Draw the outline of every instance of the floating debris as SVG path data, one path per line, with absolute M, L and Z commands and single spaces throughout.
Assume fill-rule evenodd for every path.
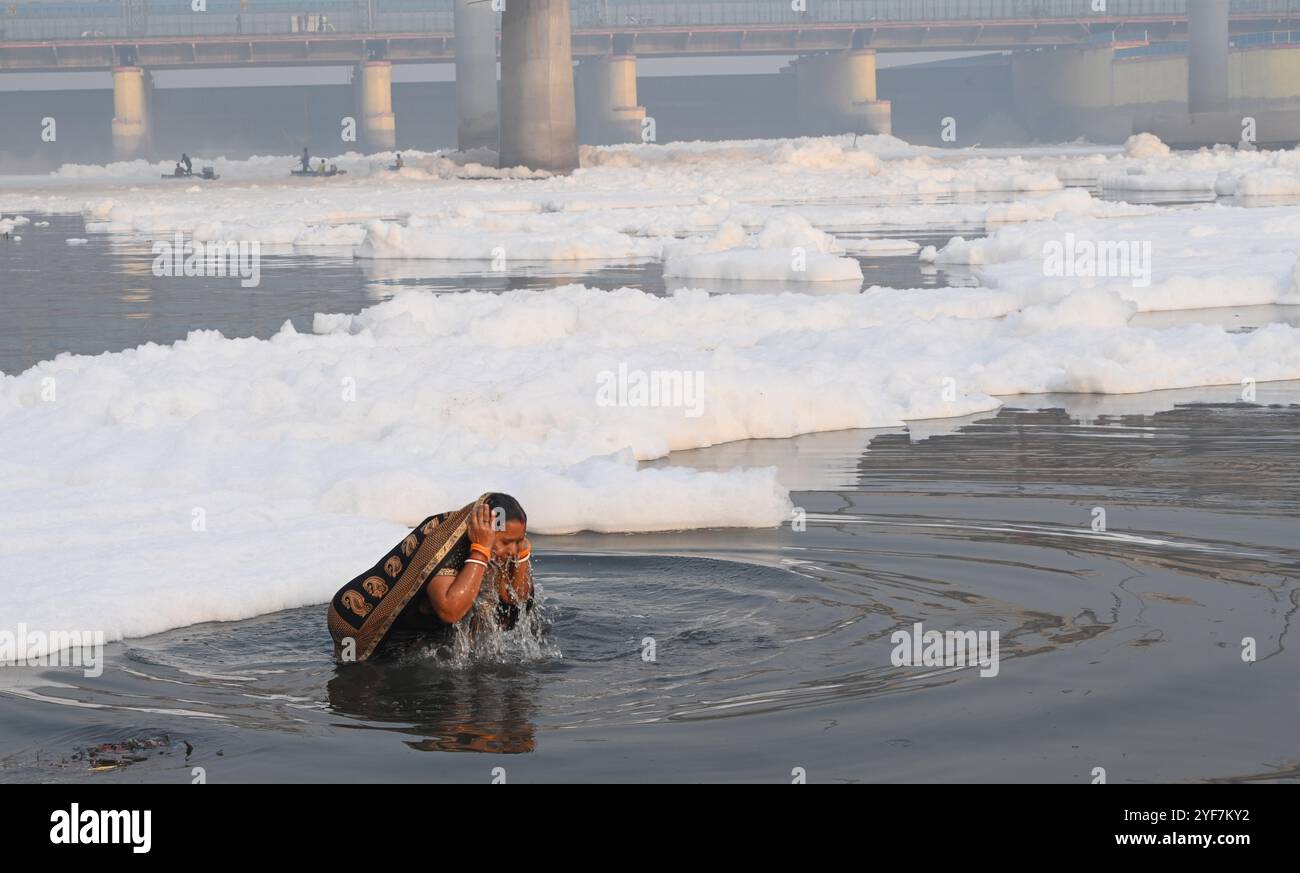
M 75 750 L 69 759 L 73 762 L 84 762 L 90 772 L 105 772 L 117 769 L 136 763 L 148 760 L 148 753 L 156 750 L 158 755 L 165 755 L 174 744 L 166 733 L 152 736 L 132 738 L 117 742 L 106 742 Z M 193 746 L 187 741 L 182 740 L 187 759 L 193 750 Z

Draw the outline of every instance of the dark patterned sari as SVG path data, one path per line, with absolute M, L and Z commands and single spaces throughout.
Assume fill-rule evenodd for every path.
M 334 643 L 336 659 L 366 661 L 373 655 L 396 625 L 410 626 L 412 622 L 411 612 L 418 609 L 418 599 L 429 579 L 440 572 L 459 571 L 469 556 L 468 522 L 475 507 L 484 497 L 456 511 L 430 516 L 383 557 L 374 567 L 358 576 L 338 591 L 330 601 L 327 622 Z

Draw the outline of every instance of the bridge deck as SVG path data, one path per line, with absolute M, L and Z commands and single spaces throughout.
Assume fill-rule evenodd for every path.
M 628 52 L 643 56 L 790 54 L 864 47 L 881 51 L 992 50 L 1114 42 L 1128 44 L 1186 39 L 1185 4 L 1166 0 L 1111 0 L 1108 14 L 1045 15 L 1082 4 L 1048 0 L 1029 3 L 1000 0 L 935 0 L 901 3 L 896 0 L 845 0 L 841 3 L 808 4 L 822 10 L 818 16 L 800 16 L 783 3 L 697 2 L 692 15 L 710 20 L 693 23 L 663 23 L 665 16 L 625 15 L 620 25 L 591 26 L 591 14 L 575 15 L 574 54 L 579 57 Z M 228 29 L 230 33 L 107 35 L 92 28 L 81 35 L 47 39 L 16 39 L 6 35 L 14 28 L 0 15 L 0 71 L 103 70 L 127 61 L 153 68 L 348 64 L 380 56 L 396 62 L 445 62 L 454 59 L 455 43 L 449 13 L 428 13 L 440 28 L 383 32 L 339 28 L 323 16 L 299 21 L 304 27 L 323 28 L 296 32 L 236 33 L 237 20 L 201 19 L 207 28 Z M 1253 0 L 1234 4 L 1232 27 L 1236 34 L 1300 28 L 1300 0 Z M 724 21 L 739 8 L 764 7 L 768 23 Z M 679 3 L 644 3 L 619 5 L 678 10 Z M 976 21 L 969 13 L 979 9 L 988 15 Z M 845 16 L 856 9 L 862 17 L 855 20 Z M 1017 9 L 1021 16 L 998 17 Z M 223 0 L 208 0 L 210 10 Z M 839 10 L 835 21 L 826 10 Z

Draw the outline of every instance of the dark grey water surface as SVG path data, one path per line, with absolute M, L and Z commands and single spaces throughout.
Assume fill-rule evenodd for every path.
M 564 780 L 787 781 L 802 767 L 810 781 L 1090 781 L 1104 767 L 1108 781 L 1300 780 L 1297 644 L 1290 629 L 1300 603 L 1300 384 L 1273 384 L 1248 405 L 1227 389 L 1122 397 L 1019 397 L 1000 413 L 887 431 L 833 433 L 679 453 L 662 462 L 708 469 L 775 464 L 807 519 L 806 530 L 688 532 L 680 534 L 538 538 L 535 548 L 547 622 L 546 644 L 452 666 L 428 658 L 336 668 L 319 606 L 241 622 L 195 626 L 109 646 L 105 674 L 89 679 L 76 669 L 24 667 L 0 670 L 0 780 L 189 782 L 201 766 L 209 782 L 362 780 L 487 782 Z M 91 236 L 88 246 L 65 247 L 79 220 L 51 217 L 49 248 L 27 227 L 21 253 L 6 250 L 0 367 L 11 372 L 62 349 L 94 354 L 151 339 L 169 343 L 197 327 L 264 336 L 290 317 L 306 330 L 315 311 L 355 311 L 377 300 L 376 282 L 452 289 L 468 285 L 464 276 L 375 278 L 345 257 L 265 259 L 262 288 L 194 287 L 149 276 L 147 247 Z M 985 679 L 976 668 L 895 667 L 889 635 L 918 621 L 933 630 L 997 630 L 1001 636 L 1001 671 Z M 566 283 L 656 285 L 650 268 L 609 268 L 594 276 L 538 270 L 502 278 L 510 288 Z M 78 750 L 136 738 L 159 743 L 123 765 L 97 771 Z M 1251 323 L 1247 312 L 1186 313 L 1186 319 Z M 909 259 L 898 260 L 897 287 L 915 287 Z M 1240 657 L 1245 637 L 1256 640 L 1258 661 Z M 1095 508 L 1106 510 L 1106 531 L 1092 529 Z
M 511 260 L 508 271 L 493 272 L 490 262 L 370 261 L 353 259 L 348 248 L 297 253 L 291 248 L 262 248 L 260 284 L 244 289 L 238 278 L 158 277 L 152 271 L 151 241 L 86 231 L 82 216 L 25 213 L 32 223 L 15 229 L 23 240 L 0 242 L 0 372 L 16 373 L 64 352 L 92 354 L 134 347 L 148 342 L 173 343 L 193 330 L 216 329 L 228 336 L 270 337 L 289 319 L 302 332 L 310 332 L 315 313 L 355 313 L 407 288 L 445 293 L 473 289 L 489 291 L 550 288 L 576 283 L 612 290 L 630 285 L 658 295 L 671 290 L 663 279 L 662 264 L 544 263 Z M 927 268 L 914 257 L 861 257 L 867 284 L 905 289 L 972 283 L 966 269 Z M 980 228 L 895 229 L 872 236 L 943 245 L 959 233 L 970 238 L 984 235 Z M 784 291 L 776 282 L 769 288 L 720 288 L 716 290 Z M 86 239 L 85 245 L 68 245 L 67 239 Z

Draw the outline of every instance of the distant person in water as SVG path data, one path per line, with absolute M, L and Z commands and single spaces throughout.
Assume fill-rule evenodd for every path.
M 507 494 L 489 493 L 462 509 L 429 517 L 381 559 L 379 563 L 344 586 L 331 600 L 327 620 L 339 661 L 363 661 L 398 648 L 404 642 L 423 639 L 446 644 L 456 633 L 498 629 L 513 630 L 522 616 L 532 613 L 534 593 L 526 514 L 516 499 Z
M 301 159 L 302 169 L 305 172 L 309 172 L 311 168 L 310 165 L 310 157 L 308 148 L 304 147 Z
M 401 170 L 404 166 L 404 162 L 401 153 L 397 153 L 396 158 L 395 165 L 396 169 Z
M 185 175 L 192 175 L 192 162 L 189 156 L 185 153 L 183 153 L 181 159 L 181 165 L 183 165 Z

